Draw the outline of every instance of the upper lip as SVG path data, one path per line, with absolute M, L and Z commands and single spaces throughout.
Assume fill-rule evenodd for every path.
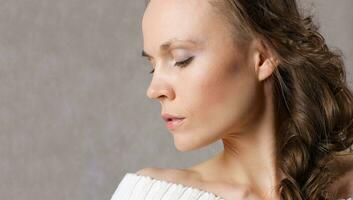
M 173 119 L 183 119 L 184 117 L 175 116 L 167 113 L 163 114 L 162 113 L 162 117 L 165 121 L 169 121 Z

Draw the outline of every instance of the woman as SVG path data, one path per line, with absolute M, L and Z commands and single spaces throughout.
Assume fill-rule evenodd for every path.
M 185 169 L 171 169 L 149 168 L 142 169 L 135 173 L 127 173 L 114 194 L 111 200 L 130 199 L 224 199 L 229 200 L 238 199 L 291 199 L 295 200 L 308 199 L 318 200 L 325 199 L 347 199 L 353 196 L 353 162 L 351 148 L 353 141 L 353 93 L 347 86 L 344 65 L 340 54 L 329 50 L 310 17 L 302 17 L 299 12 L 295 0 L 157 0 L 151 0 L 148 4 L 142 20 L 142 27 L 144 42 L 143 56 L 147 57 L 153 67 L 153 77 L 147 91 L 147 96 L 160 102 L 162 109 L 162 116 L 173 136 L 175 146 L 180 151 L 188 151 L 201 148 L 222 139 L 224 148 L 222 152 L 203 162 Z

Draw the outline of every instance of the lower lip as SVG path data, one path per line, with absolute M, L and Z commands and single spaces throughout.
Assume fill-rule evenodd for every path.
M 179 126 L 183 122 L 185 118 L 181 118 L 183 119 L 177 119 L 169 121 L 166 122 L 166 127 L 169 129 L 173 129 Z

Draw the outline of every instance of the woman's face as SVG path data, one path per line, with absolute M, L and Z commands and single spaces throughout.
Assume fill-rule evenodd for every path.
M 188 151 L 205 146 L 231 134 L 241 133 L 251 122 L 252 117 L 259 105 L 259 84 L 254 69 L 253 56 L 248 53 L 246 49 L 234 46 L 234 39 L 223 18 L 216 13 L 207 1 L 201 0 L 152 0 L 146 9 L 142 21 L 142 28 L 144 43 L 144 51 L 149 55 L 151 64 L 154 70 L 150 84 L 147 90 L 147 97 L 160 101 L 162 112 L 185 118 L 180 125 L 171 130 L 176 148 L 180 151 Z M 174 63 L 184 61 L 193 58 L 181 68 Z M 160 45 L 172 40 L 170 47 L 160 49 Z

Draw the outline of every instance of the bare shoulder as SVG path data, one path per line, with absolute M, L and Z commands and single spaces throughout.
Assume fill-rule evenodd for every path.
M 161 171 L 161 169 L 160 168 L 150 167 L 146 167 L 148 168 L 144 168 L 137 171 L 136 174 L 146 176 L 151 176 L 149 175 L 155 176 L 155 174 L 159 174 Z
M 144 168 L 137 171 L 136 174 L 141 175 L 148 176 L 158 180 L 162 180 L 170 182 L 177 183 L 185 185 L 199 186 L 198 180 L 198 174 L 190 170 L 184 169 L 163 168 L 151 167 L 146 167 L 148 168 Z
M 170 169 L 151 167 L 147 167 L 149 168 L 144 168 L 137 171 L 136 174 L 147 176 L 151 177 L 158 180 L 162 180 L 183 185 L 185 186 L 192 187 L 203 190 L 203 191 L 210 192 L 226 199 L 235 199 L 243 197 L 249 194 L 249 189 L 245 187 L 239 185 L 235 186 L 227 183 L 208 181 L 202 181 L 200 173 L 191 169 L 192 168 L 186 169 Z
M 353 154 L 349 155 L 341 156 L 336 156 L 335 160 L 331 166 L 333 166 L 333 168 L 332 168 L 338 175 L 337 179 L 335 180 L 329 189 L 331 192 L 335 193 L 337 198 L 342 198 L 344 199 L 349 197 L 353 197 Z

